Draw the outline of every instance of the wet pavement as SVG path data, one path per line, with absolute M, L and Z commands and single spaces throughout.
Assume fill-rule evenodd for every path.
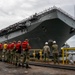
M 75 75 L 75 71 L 69 70 L 60 69 L 52 68 L 41 67 L 35 66 L 31 66 L 30 64 L 31 68 L 27 69 L 22 67 L 17 67 L 11 64 L 6 63 L 2 62 L 0 62 L 0 75 Z

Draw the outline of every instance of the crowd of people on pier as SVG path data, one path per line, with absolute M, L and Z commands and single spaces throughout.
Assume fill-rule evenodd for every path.
M 3 62 L 7 62 L 15 65 L 18 66 L 22 65 L 22 67 L 26 66 L 26 68 L 30 68 L 29 64 L 30 52 L 31 47 L 29 43 L 29 41 L 30 40 L 26 39 L 22 42 L 21 41 L 15 42 L 17 41 L 10 42 L 6 42 L 6 41 L 2 44 L 1 42 L 0 45 L 0 58 Z M 50 54 L 52 53 L 53 57 L 53 60 L 54 64 L 58 63 L 59 65 L 59 57 L 58 46 L 56 42 L 57 41 L 53 41 L 51 45 L 49 47 L 49 43 L 47 42 L 45 42 L 45 44 L 42 49 L 43 57 L 44 57 L 44 61 L 48 61 L 49 58 L 50 60 Z M 51 51 L 52 48 L 52 52 Z
M 14 65 L 19 66 L 20 64 L 21 59 L 20 61 L 21 54 L 23 57 L 22 64 L 23 68 L 26 63 L 26 68 L 30 67 L 29 66 L 29 49 L 31 49 L 31 46 L 29 44 L 29 40 L 28 39 L 24 39 L 26 40 L 22 42 L 21 41 L 15 42 L 17 41 L 9 42 L 10 43 L 6 42 L 2 43 L 4 44 L 0 43 L 0 55 L 1 59 L 3 62 L 7 62 L 12 64 L 16 64 Z
M 1 42 L 0 45 L 0 59 L 3 61 L 5 61 L 9 63 L 16 64 L 14 65 L 19 66 L 21 61 L 22 64 L 20 65 L 24 66 L 25 63 L 27 68 L 28 66 L 29 68 L 29 55 L 30 57 L 29 51 L 31 48 L 30 44 L 29 46 L 29 41 L 30 40 L 26 39 L 22 42 L 21 41 L 15 42 L 17 41 L 10 42 L 6 42 L 6 41 L 2 44 Z M 55 65 L 57 61 L 59 64 L 58 59 L 58 44 L 57 46 L 56 41 L 53 41 L 52 47 L 53 51 L 52 49 L 53 53 L 52 51 L 54 59 L 54 63 Z M 44 61 L 48 60 L 46 59 L 48 58 L 49 60 L 50 52 L 51 52 L 50 48 L 47 41 L 46 43 L 45 41 L 45 45 L 42 50 L 44 58 Z M 20 59 L 22 55 L 22 58 L 23 56 L 22 60 Z

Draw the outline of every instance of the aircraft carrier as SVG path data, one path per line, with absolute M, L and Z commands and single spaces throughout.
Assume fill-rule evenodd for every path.
M 3 28 L 5 29 L 0 30 L 0 42 L 9 41 L 7 42 L 11 41 L 11 42 L 15 40 L 17 41 L 19 40 L 24 41 L 27 37 L 30 41 L 30 46 L 31 44 L 32 48 L 36 49 L 37 48 L 42 48 L 45 42 L 48 41 L 55 40 L 59 46 L 59 50 L 63 44 L 72 36 L 75 34 L 75 28 L 74 30 L 75 26 L 75 22 L 74 18 L 67 13 L 61 9 L 54 6 L 55 7 L 52 7 L 39 13 L 36 13 L 28 18 L 25 19 L 21 21 L 9 26 L 10 27 Z

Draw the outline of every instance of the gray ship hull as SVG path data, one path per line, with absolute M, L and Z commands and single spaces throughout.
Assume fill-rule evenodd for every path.
M 34 48 L 42 48 L 43 47 L 45 42 L 49 40 L 56 40 L 58 45 L 59 45 L 59 48 L 64 44 L 67 39 L 69 39 L 73 34 L 74 36 L 74 33 L 70 34 L 70 28 L 72 28 L 59 19 L 55 18 L 57 19 L 47 20 L 45 21 L 40 24 L 36 24 L 39 25 L 35 28 L 34 29 L 32 25 L 30 28 L 34 30 L 31 30 L 31 31 L 16 37 L 11 39 L 8 38 L 8 41 L 13 41 L 14 40 L 18 41 L 19 40 L 24 41 L 27 37 L 30 41 L 30 46 L 31 44 L 32 48 L 36 49 Z

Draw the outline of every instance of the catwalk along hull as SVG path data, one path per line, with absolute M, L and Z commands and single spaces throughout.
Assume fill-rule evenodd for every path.
M 14 32 L 12 32 L 6 35 L 8 36 L 6 38 L 5 35 L 4 35 L 0 37 L 0 41 L 2 42 L 7 40 L 8 42 L 11 41 L 11 42 L 15 40 L 18 41 L 19 40 L 24 41 L 27 37 L 30 41 L 30 45 L 33 47 L 31 48 L 42 48 L 43 47 L 45 42 L 51 40 L 55 40 L 59 46 L 59 50 L 61 47 L 65 42 L 66 41 L 72 36 L 75 34 L 73 31 L 71 34 L 71 29 L 75 27 L 70 25 L 69 25 L 61 19 L 59 18 L 62 16 L 58 15 L 59 11 L 61 13 L 59 10 L 55 9 L 54 9 L 49 13 L 45 14 L 45 16 L 44 16 L 32 23 L 31 21 L 31 25 L 24 29 L 23 30 L 21 29 Z

